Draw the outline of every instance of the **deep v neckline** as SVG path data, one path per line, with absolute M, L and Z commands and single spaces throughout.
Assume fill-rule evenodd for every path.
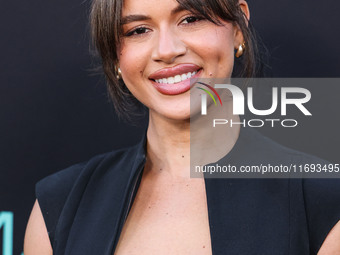
M 121 236 L 122 230 L 132 206 L 140 184 L 143 174 L 144 167 L 146 160 L 146 131 L 143 139 L 138 146 L 138 150 L 136 154 L 136 158 L 132 173 L 131 172 L 130 179 L 128 186 L 130 191 L 125 198 L 124 208 L 119 219 L 119 226 L 116 233 L 113 237 L 111 243 L 111 251 L 110 255 L 114 255 L 116 251 L 119 240 Z M 212 233 L 214 226 L 211 222 L 215 221 L 212 210 L 209 205 L 209 199 L 215 200 L 216 198 L 212 197 L 208 197 L 210 187 L 214 188 L 214 179 L 207 178 L 205 173 L 204 178 L 205 193 L 207 208 L 209 229 L 210 239 L 210 245 L 213 255 L 214 253 L 213 244 L 213 237 Z M 218 161 L 228 161 L 235 150 L 237 150 L 239 146 L 239 141 L 242 133 L 244 132 L 241 127 L 240 131 L 239 136 L 236 142 L 230 152 Z M 136 165 L 139 163 L 138 167 Z
M 144 170 L 145 161 L 144 159 L 142 167 L 141 165 L 134 175 L 134 177 L 129 184 L 129 186 L 131 190 L 131 192 L 127 198 L 127 208 L 124 209 L 122 213 L 122 217 L 120 218 L 120 222 L 118 231 L 116 235 L 114 235 L 111 245 L 112 249 L 110 255 L 114 255 L 117 249 L 117 246 L 121 237 L 122 232 L 124 225 L 132 207 L 142 179 Z M 212 241 L 212 232 L 210 222 L 211 222 L 210 218 L 208 201 L 207 192 L 206 188 L 207 188 L 206 180 L 205 178 L 204 185 L 204 190 L 206 202 L 208 218 L 209 232 L 210 240 L 211 254 L 214 254 L 212 248 L 213 250 Z
M 289 241 L 299 240 L 298 236 L 307 236 L 304 228 L 296 229 L 295 224 L 290 224 L 290 217 L 297 217 L 301 222 L 306 221 L 299 212 L 304 212 L 301 186 L 297 181 L 293 186 L 289 186 L 290 180 L 284 179 L 273 180 L 267 179 L 211 179 L 205 178 L 205 190 L 207 205 L 211 248 L 214 255 L 225 254 L 226 249 L 231 254 L 253 254 L 254 250 L 258 254 L 275 254 L 276 250 L 284 251 L 280 254 L 290 254 Z M 72 186 L 72 190 L 63 206 L 65 210 L 61 213 L 55 235 L 56 237 L 53 248 L 57 254 L 94 254 L 113 255 L 120 237 L 125 218 L 129 205 L 129 201 L 137 191 L 138 187 L 132 192 L 135 184 L 141 176 L 145 161 L 144 142 L 126 150 L 107 154 L 90 162 L 81 170 L 81 174 Z M 241 132 L 238 140 L 233 149 L 225 158 L 230 163 L 243 163 L 247 160 L 256 164 L 263 159 L 263 152 L 257 148 L 267 148 L 266 153 L 272 152 L 281 157 L 283 150 L 272 146 L 266 139 L 255 135 L 251 132 Z M 290 232 L 295 237 L 295 239 L 290 239 Z M 292 202 L 296 207 L 288 205 Z M 238 153 L 232 152 L 238 149 Z M 289 195 L 292 189 L 293 194 Z

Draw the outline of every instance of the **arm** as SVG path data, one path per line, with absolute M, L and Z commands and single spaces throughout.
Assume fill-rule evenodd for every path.
M 24 255 L 52 255 L 53 253 L 46 226 L 38 201 L 36 200 L 34 205 L 27 225 L 24 242 Z
M 338 221 L 338 222 L 329 233 L 326 238 L 321 247 L 318 253 L 318 255 L 326 255 L 330 254 L 335 255 L 340 255 L 340 221 Z

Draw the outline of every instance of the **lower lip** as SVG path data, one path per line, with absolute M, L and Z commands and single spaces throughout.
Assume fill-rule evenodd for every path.
M 201 69 L 193 76 L 192 77 L 180 82 L 172 84 L 160 83 L 158 83 L 154 81 L 152 81 L 152 83 L 159 92 L 166 95 L 176 95 L 184 93 L 189 90 L 190 90 L 190 79 L 197 78 L 199 77 L 202 69 Z

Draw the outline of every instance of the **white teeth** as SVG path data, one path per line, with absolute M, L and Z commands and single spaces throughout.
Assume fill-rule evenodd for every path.
M 185 80 L 190 78 L 196 74 L 198 72 L 196 71 L 194 72 L 189 72 L 185 74 L 179 75 L 172 77 L 165 78 L 159 79 L 154 80 L 158 83 L 171 84 L 178 83 Z
M 167 82 L 168 84 L 172 84 L 176 81 L 174 81 L 174 77 L 171 77 L 167 78 Z
M 176 75 L 174 78 L 175 83 L 177 83 L 181 81 L 181 76 L 180 75 Z
M 186 80 L 187 79 L 187 75 L 186 74 L 182 74 L 181 77 L 182 80 Z

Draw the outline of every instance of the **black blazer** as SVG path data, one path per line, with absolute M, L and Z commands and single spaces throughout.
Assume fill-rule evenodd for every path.
M 316 254 L 328 233 L 340 218 L 340 179 L 321 179 L 283 178 L 279 179 L 205 178 L 211 240 L 213 254 L 252 254 L 271 255 L 282 254 L 299 255 Z M 36 184 L 36 196 L 40 205 L 55 255 L 113 255 L 124 223 L 139 185 L 145 161 L 145 137 L 135 146 L 97 156 L 87 162 L 75 165 L 49 176 Z M 220 161 L 235 165 L 248 164 L 256 164 L 268 159 L 272 162 L 292 162 L 298 164 L 305 162 L 315 162 L 316 158 L 281 146 L 252 130 L 246 128 L 241 130 L 238 140 L 232 151 Z

